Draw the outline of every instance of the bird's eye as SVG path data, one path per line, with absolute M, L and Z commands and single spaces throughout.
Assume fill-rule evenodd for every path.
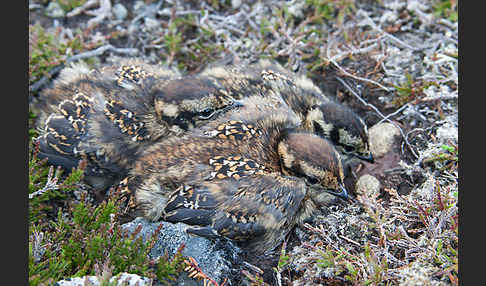
M 212 109 L 208 108 L 198 113 L 198 117 L 201 119 L 207 119 L 211 118 L 214 114 L 216 112 Z
M 353 146 L 347 145 L 345 145 L 343 146 L 346 152 L 351 152 L 355 151 L 355 147 Z
M 179 115 L 174 119 L 173 124 L 174 124 L 178 126 L 184 130 L 188 130 L 190 126 L 191 122 L 184 116 L 183 115 Z
M 176 117 L 175 121 L 179 123 L 186 122 L 187 120 L 186 118 L 182 116 L 177 116 L 179 117 Z
M 310 184 L 313 185 L 318 183 L 320 181 L 316 178 L 312 177 L 306 177 L 306 181 Z

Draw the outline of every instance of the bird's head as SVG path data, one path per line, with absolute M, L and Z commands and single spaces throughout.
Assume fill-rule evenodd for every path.
M 368 137 L 368 132 L 367 127 L 363 120 L 349 108 L 343 105 L 330 101 L 322 104 L 312 106 L 307 113 L 303 124 L 306 129 L 322 137 L 327 138 L 333 142 L 341 153 L 354 156 L 373 164 L 374 160 L 369 146 Z
M 161 88 L 154 91 L 154 101 L 155 111 L 158 119 L 166 122 L 175 131 L 186 131 L 200 125 L 202 122 L 213 119 L 218 115 L 231 109 L 242 105 L 238 101 L 233 99 L 224 88 L 220 87 L 216 82 L 206 78 L 196 77 L 188 77 L 174 80 L 169 82 Z
M 340 156 L 332 144 L 327 140 L 314 134 L 298 131 L 290 131 L 283 135 L 282 139 L 278 144 L 278 153 L 280 157 L 282 172 L 286 175 L 303 178 L 308 186 L 312 189 L 333 194 L 342 198 L 347 199 L 348 195 L 344 185 L 344 174 Z

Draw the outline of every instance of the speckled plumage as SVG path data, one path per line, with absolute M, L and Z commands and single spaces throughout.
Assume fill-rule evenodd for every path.
M 174 71 L 145 63 L 137 59 L 125 59 L 116 64 L 104 66 L 99 69 L 91 70 L 79 64 L 64 70 L 51 88 L 44 91 L 38 108 L 42 110 L 39 121 L 42 132 L 40 138 L 40 158 L 47 157 L 50 163 L 70 169 L 78 164 L 80 159 L 88 160 L 86 181 L 96 187 L 103 188 L 115 182 L 127 173 L 139 152 L 159 140 L 173 136 L 180 136 L 189 130 L 200 128 L 241 103 L 236 100 L 252 97 L 260 98 L 259 107 L 264 109 L 284 102 L 288 107 L 279 111 L 295 113 L 295 119 L 304 129 L 331 140 L 341 152 L 355 155 L 365 160 L 372 161 L 367 142 L 367 131 L 365 123 L 349 109 L 326 98 L 308 78 L 285 71 L 280 65 L 267 61 L 261 61 L 252 65 L 233 65 L 209 67 L 198 75 L 182 76 Z M 253 136 L 251 127 L 248 134 L 228 134 L 247 127 L 235 125 L 232 129 L 219 130 L 218 136 Z M 244 119 L 246 115 L 243 111 L 239 116 Z
M 86 181 L 96 187 L 106 187 L 125 175 L 139 150 L 147 147 L 150 143 L 172 135 L 179 135 L 224 111 L 231 108 L 236 103 L 215 80 L 195 76 L 182 78 L 178 73 L 164 68 L 146 64 L 139 60 L 130 59 L 122 61 L 115 65 L 104 66 L 99 69 L 91 70 L 79 64 L 64 70 L 51 88 L 44 91 L 41 95 L 42 99 L 36 107 L 41 111 L 39 123 L 41 134 L 38 139 L 40 146 L 39 158 L 47 157 L 51 164 L 60 165 L 68 169 L 77 166 L 80 159 L 87 159 Z
M 152 220 L 162 219 L 174 222 L 182 222 L 196 226 L 187 231 L 195 234 L 212 237 L 223 236 L 239 241 L 245 241 L 255 250 L 263 252 L 274 248 L 294 225 L 309 216 L 322 199 L 321 192 L 340 193 L 343 189 L 343 171 L 339 154 L 329 141 L 300 128 L 300 120 L 282 101 L 275 105 L 265 105 L 266 98 L 252 97 L 242 99 L 243 106 L 222 115 L 217 119 L 196 130 L 191 131 L 181 138 L 169 138 L 148 148 L 136 162 L 128 180 L 125 190 L 133 194 L 135 206 L 142 215 Z M 221 130 L 229 130 L 228 134 L 222 134 Z
M 250 95 L 261 95 L 266 96 L 271 93 L 277 93 L 300 119 L 304 128 L 333 142 L 340 152 L 355 156 L 369 162 L 373 162 L 373 157 L 369 148 L 367 127 L 363 120 L 349 108 L 326 97 L 318 87 L 306 76 L 289 72 L 276 63 L 266 60 L 262 60 L 249 66 L 236 64 L 224 66 L 217 65 L 206 69 L 200 74 L 216 78 L 222 85 L 226 87 L 233 97 L 238 98 Z

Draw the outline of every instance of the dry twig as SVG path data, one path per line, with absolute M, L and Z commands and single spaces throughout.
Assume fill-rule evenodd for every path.
M 381 117 L 388 122 L 392 124 L 398 128 L 404 140 L 404 141 L 409 148 L 413 155 L 417 158 L 419 158 L 419 157 L 408 141 L 407 137 L 404 133 L 402 129 L 399 125 L 392 121 L 381 113 L 375 106 L 367 102 L 354 91 L 345 81 L 338 77 L 336 77 L 337 80 L 342 83 L 344 87 L 345 87 L 361 102 L 365 105 L 365 106 L 370 107 Z
M 44 76 L 38 81 L 29 87 L 30 92 L 35 92 L 45 85 L 50 78 L 64 68 L 65 64 L 87 58 L 101 55 L 107 51 L 110 51 L 119 54 L 126 54 L 130 56 L 134 56 L 138 54 L 140 50 L 133 48 L 117 48 L 109 44 L 100 47 L 94 50 L 93 50 L 78 54 L 68 58 L 65 62 L 57 66 L 50 70 L 48 74 Z

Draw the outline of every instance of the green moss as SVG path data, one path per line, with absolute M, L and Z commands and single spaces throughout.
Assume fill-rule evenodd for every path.
M 184 15 L 174 19 L 168 29 L 169 33 L 165 37 L 165 46 L 160 55 L 165 62 L 170 65 L 177 61 L 177 67 L 181 72 L 192 71 L 200 67 L 202 63 L 213 61 L 216 56 L 224 50 L 223 44 L 217 41 L 215 32 L 204 27 L 198 25 L 193 15 Z M 185 43 L 192 43 L 189 45 Z
M 28 133 L 29 142 L 32 141 L 32 138 L 39 136 L 39 132 L 38 131 L 35 127 L 35 122 L 37 118 L 37 115 L 30 111 L 29 110 L 28 124 L 29 128 Z
M 394 99 L 392 100 L 392 104 L 397 107 L 400 107 L 407 103 L 417 100 L 424 95 L 424 90 L 433 85 L 439 87 L 438 83 L 434 82 L 418 80 L 416 82 L 409 73 L 405 74 L 407 80 L 403 83 L 399 85 L 394 85 L 396 92 Z
M 442 17 L 447 19 L 453 22 L 457 22 L 458 21 L 458 17 L 457 4 L 458 0 L 440 0 L 436 1 L 433 1 L 436 3 L 433 5 L 434 13 L 437 17 Z
M 34 240 L 29 239 L 29 275 L 30 285 L 38 285 L 42 282 L 52 279 L 56 281 L 64 278 L 96 274 L 96 268 L 108 263 L 113 271 L 113 275 L 123 272 L 128 272 L 150 277 L 154 277 L 153 272 L 150 268 L 150 261 L 148 253 L 153 245 L 152 241 L 143 241 L 142 237 L 135 238 L 122 231 L 120 225 L 114 217 L 121 212 L 116 196 L 96 206 L 84 199 L 69 209 L 59 209 L 57 219 L 51 222 L 48 226 L 43 228 L 45 239 L 45 250 L 39 261 L 35 261 L 33 252 Z M 36 222 L 31 222 L 30 229 L 31 237 L 42 228 Z
M 80 169 L 75 170 L 61 182 L 62 169 L 47 165 L 46 160 L 41 160 L 38 158 L 39 146 L 32 143 L 29 146 L 29 160 L 28 165 L 29 187 L 29 194 L 33 196 L 29 201 L 29 221 L 34 222 L 46 218 L 54 212 L 56 207 L 54 201 L 62 200 L 66 198 L 66 194 L 74 189 L 81 179 L 84 170 Z M 45 185 L 49 182 L 50 186 Z M 40 190 L 46 190 L 43 192 Z
M 29 85 L 39 80 L 44 76 L 48 76 L 50 71 L 54 68 L 65 62 L 68 58 L 76 54 L 78 54 L 86 50 L 95 48 L 102 44 L 102 42 L 90 43 L 85 42 L 84 37 L 86 37 L 80 29 L 74 30 L 72 38 L 66 39 L 60 37 L 62 28 L 59 28 L 53 32 L 46 31 L 39 23 L 33 25 L 29 25 Z M 89 61 L 90 59 L 85 60 Z
M 29 199 L 29 285 L 45 285 L 62 279 L 87 275 L 97 275 L 97 269 L 102 267 L 110 269 L 110 274 L 108 278 L 123 272 L 128 272 L 151 278 L 157 277 L 162 281 L 173 280 L 183 269 L 183 257 L 180 250 L 171 260 L 167 255 L 155 262 L 149 258 L 149 253 L 155 244 L 160 231 L 160 227 L 155 231 L 150 239 L 144 241 L 142 236 L 136 237 L 139 229 L 130 234 L 122 230 L 118 218 L 122 215 L 124 203 L 119 190 L 112 192 L 108 199 L 97 205 L 91 202 L 83 195 L 78 203 L 68 201 L 68 194 L 78 187 L 83 175 L 83 167 L 75 169 L 61 182 L 61 173 L 59 169 L 54 173 L 54 167 L 48 166 L 42 161 L 37 158 L 38 148 L 34 144 L 29 164 L 29 193 L 33 193 L 43 188 L 48 181 L 58 180 L 57 187 Z M 57 208 L 57 215 L 52 215 Z
M 87 0 L 56 0 L 56 2 L 60 4 L 61 8 L 65 11 L 68 12 L 76 8 L 81 6 L 86 3 Z
M 456 171 L 459 160 L 458 153 L 458 146 L 456 145 L 451 146 L 447 145 L 442 145 L 441 147 L 443 151 L 442 152 L 438 152 L 432 155 L 431 157 L 425 158 L 423 162 L 426 164 L 426 163 L 437 162 L 441 163 L 442 167 L 439 167 L 439 171 L 447 170 L 450 172 Z
M 355 0 L 306 0 L 307 7 L 313 10 L 314 22 L 318 23 L 322 23 L 323 20 L 336 20 L 336 23 L 340 26 L 342 25 L 346 17 L 351 15 L 356 9 L 355 4 Z
M 185 264 L 184 263 L 184 256 L 182 255 L 182 251 L 184 247 L 182 244 L 171 259 L 167 253 L 159 258 L 159 260 L 155 272 L 158 279 L 162 282 L 167 285 L 171 285 L 176 278 L 183 269 Z
M 65 61 L 67 56 L 74 52 L 81 50 L 82 46 L 80 37 L 75 37 L 74 39 L 63 42 L 58 38 L 59 32 L 54 33 L 50 33 L 44 30 L 44 28 L 38 24 L 29 26 L 29 82 L 32 83 L 38 80 L 43 76 L 47 75 L 51 69 Z

